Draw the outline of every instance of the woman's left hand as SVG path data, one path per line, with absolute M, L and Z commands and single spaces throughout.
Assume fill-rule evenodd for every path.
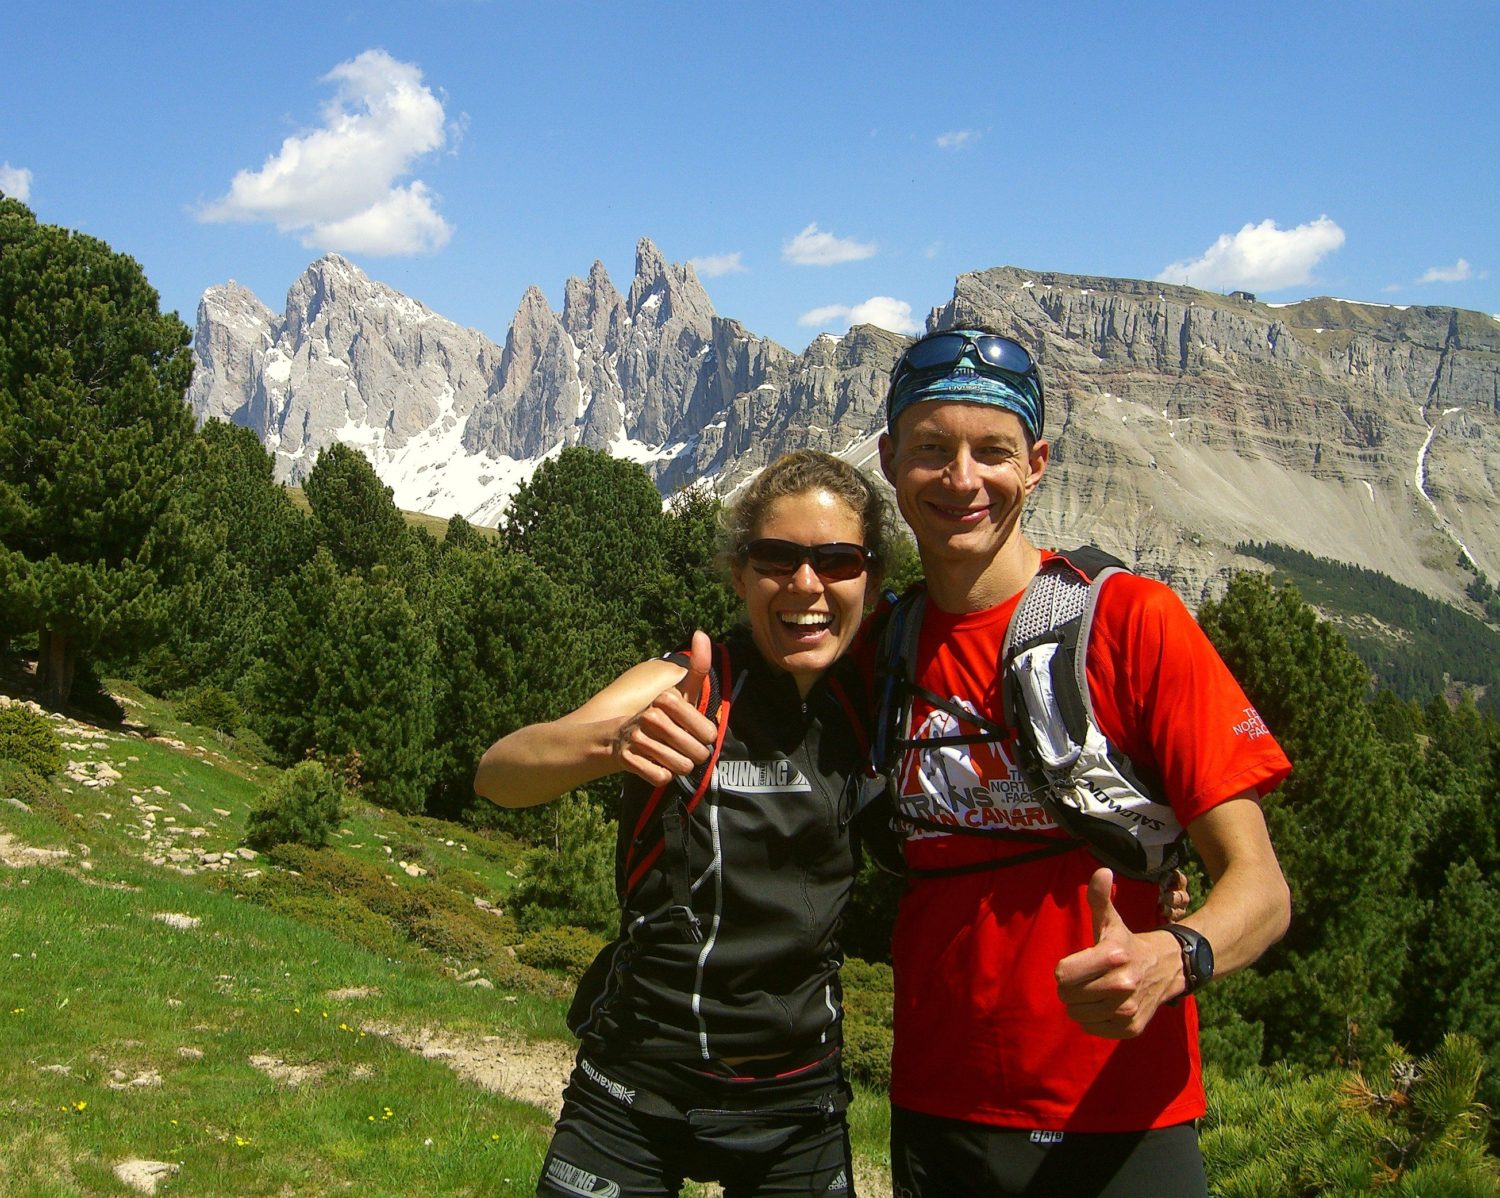
M 1175 870 L 1161 881 L 1159 889 L 1159 913 L 1170 922 L 1177 923 L 1188 913 L 1191 897 L 1186 874 L 1181 870 Z

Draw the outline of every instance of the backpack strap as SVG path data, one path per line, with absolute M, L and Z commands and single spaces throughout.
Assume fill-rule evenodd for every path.
M 879 696 L 872 758 L 875 770 L 884 775 L 893 824 L 906 828 L 1037 844 L 1034 850 L 962 866 L 928 869 L 905 868 L 909 877 L 951 876 L 1008 867 L 1070 851 L 1080 845 L 1077 840 L 1025 829 L 1003 828 L 978 828 L 940 823 L 901 813 L 899 799 L 899 775 L 906 753 L 950 746 L 1000 742 L 1009 736 L 1006 728 L 915 683 L 915 664 L 926 600 L 925 586 L 918 582 L 899 597 L 886 593 L 889 607 L 877 637 L 876 678 Z M 915 739 L 911 737 L 911 710 L 914 697 L 919 697 L 930 707 L 979 728 L 979 732 Z
M 925 587 L 917 582 L 898 597 L 892 592 L 885 592 L 886 610 L 876 616 L 880 623 L 876 643 L 875 680 L 877 698 L 872 750 L 872 763 L 875 770 L 888 776 L 900 766 L 900 753 L 906 746 L 901 739 L 907 730 L 915 655 L 925 601 Z
M 723 692 L 723 682 L 731 677 L 731 662 L 727 644 L 716 643 L 712 650 L 714 661 L 695 701 L 698 710 L 716 723 L 716 734 L 707 760 L 687 776 L 675 776 L 653 789 L 637 818 L 624 861 L 624 894 L 632 893 L 658 859 L 663 861 L 671 889 L 672 904 L 667 913 L 696 943 L 702 940 L 701 927 L 691 908 L 691 882 L 688 859 L 689 819 L 711 785 L 727 731 L 731 704 L 730 696 Z M 648 832 L 654 818 L 661 835 L 651 838 Z
M 1142 781 L 1131 762 L 1106 740 L 1094 716 L 1087 675 L 1087 649 L 1102 586 L 1114 575 L 1128 572 L 1121 561 L 1088 546 L 1047 560 L 1027 587 L 1008 628 L 1001 656 L 1002 696 L 1008 724 L 1015 730 L 1019 762 L 1034 793 L 1064 831 L 1084 842 L 1102 863 L 1133 878 L 1157 881 L 1181 864 L 1186 854 L 1185 834 L 1169 803 Z
M 894 601 L 878 642 L 876 669 L 880 686 L 874 761 L 899 812 L 898 775 L 907 750 L 999 741 L 1014 729 L 1020 768 L 1032 792 L 1066 836 L 1060 838 L 1021 829 L 954 826 L 898 814 L 895 821 L 909 828 L 1037 842 L 1040 847 L 992 862 L 910 873 L 918 877 L 977 872 L 1030 861 L 1085 845 L 1103 863 L 1128 876 L 1157 882 L 1186 859 L 1186 837 L 1169 803 L 1139 777 L 1131 762 L 1105 739 L 1095 720 L 1087 680 L 1087 649 L 1101 588 L 1110 577 L 1128 571 L 1123 562 L 1096 547 L 1087 546 L 1049 557 L 1029 583 L 1011 619 L 999 664 L 1005 727 L 917 686 L 913 676 L 925 593 L 916 587 Z M 909 738 L 912 696 L 981 730 L 977 733 L 916 740 Z

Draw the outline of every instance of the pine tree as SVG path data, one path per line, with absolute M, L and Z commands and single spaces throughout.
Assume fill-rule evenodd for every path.
M 472 525 L 460 515 L 455 514 L 449 520 L 442 543 L 443 550 L 458 549 L 479 550 L 494 544 L 488 540 Z
M 322 451 L 303 485 L 318 532 L 318 542 L 330 551 L 343 570 L 357 570 L 368 574 L 376 565 L 384 565 L 403 578 L 407 577 L 410 558 L 406 521 L 394 503 L 392 489 L 382 483 L 365 457 L 357 450 L 336 442 Z
M 503 535 L 506 545 L 527 555 L 571 595 L 576 606 L 574 626 L 587 631 L 591 674 L 602 682 L 660 649 L 658 629 L 664 614 L 659 610 L 664 583 L 664 522 L 660 497 L 642 467 L 584 447 L 572 447 L 542 464 L 531 480 L 520 488 L 508 511 Z
M 377 565 L 369 579 L 351 572 L 336 581 L 317 640 L 298 649 L 311 655 L 315 689 L 303 699 L 311 706 L 313 742 L 320 757 L 342 762 L 357 753 L 365 796 L 378 804 L 409 814 L 423 811 L 434 774 L 435 699 L 439 666 L 432 628 L 408 598 L 402 586 Z
M 1293 895 L 1293 921 L 1285 940 L 1261 961 L 1258 974 L 1235 992 L 1243 1015 L 1263 1023 L 1267 1056 L 1320 1065 L 1376 1047 L 1387 1034 L 1404 962 L 1407 931 L 1416 913 L 1403 890 L 1411 859 L 1411 793 L 1393 753 L 1377 733 L 1367 703 L 1368 673 L 1344 640 L 1309 608 L 1291 587 L 1275 589 L 1261 576 L 1241 573 L 1232 580 L 1222 601 L 1203 605 L 1198 619 L 1293 762 L 1294 773 L 1265 803 L 1269 830 Z
M 320 547 L 299 570 L 272 585 L 264 652 L 251 669 L 245 685 L 251 699 L 250 722 L 283 765 L 292 765 L 316 749 L 314 714 L 319 682 L 319 663 L 333 634 L 332 607 L 342 576 L 329 550 Z
M 1430 1052 L 1451 1032 L 1473 1037 L 1485 1053 L 1485 1074 L 1479 1095 L 1493 1110 L 1500 1101 L 1500 884 L 1493 869 L 1485 870 L 1467 855 L 1446 868 L 1436 881 L 1425 884 L 1434 893 L 1420 935 L 1414 936 L 1405 992 L 1407 1001 L 1397 1029 L 1407 1047 L 1416 1052 Z
M 726 570 L 718 560 L 722 504 L 710 491 L 700 486 L 679 491 L 668 504 L 663 522 L 663 559 L 659 595 L 655 605 L 658 616 L 654 630 L 659 646 L 686 644 L 696 628 L 718 635 L 739 619 L 742 605 L 729 584 Z
M 266 647 L 275 586 L 299 569 L 312 556 L 312 522 L 293 504 L 286 489 L 274 481 L 272 460 L 252 430 L 212 419 L 195 436 L 184 481 L 183 508 L 195 550 L 184 577 L 170 595 L 171 614 L 163 641 L 134 668 L 145 683 L 168 691 L 210 683 L 235 691 Z
M 163 585 L 181 562 L 186 534 L 177 503 L 193 422 L 183 398 L 191 373 L 188 329 L 174 316 L 160 312 L 158 297 L 136 262 L 92 238 L 37 222 L 31 212 L 17 201 L 0 198 L 0 626 L 37 628 L 40 647 L 39 677 L 50 704 L 66 702 L 79 663 L 100 652 L 121 651 L 150 642 L 168 613 Z
M 565 592 L 528 558 L 480 541 L 476 535 L 468 548 L 444 549 L 433 591 L 432 618 L 441 670 L 437 677 L 437 741 L 439 761 L 432 808 L 449 817 L 476 806 L 471 782 L 480 756 L 493 741 L 526 724 L 557 718 L 577 705 L 603 682 L 587 673 L 585 643 L 590 633 L 574 620 L 574 606 Z M 539 821 L 507 815 L 504 825 L 513 831 Z M 486 802 L 477 809 L 485 816 L 493 815 Z
M 1412 868 L 1403 890 L 1420 913 L 1394 1023 L 1399 1040 L 1415 1052 L 1429 1052 L 1446 1033 L 1465 1033 L 1485 1047 L 1487 1064 L 1480 1097 L 1493 1107 L 1500 1103 L 1500 883 L 1500 805 L 1495 802 L 1500 726 L 1466 698 L 1453 708 L 1439 695 L 1421 709 L 1414 709 L 1414 731 L 1401 747 L 1417 793 L 1413 813 L 1417 831 Z

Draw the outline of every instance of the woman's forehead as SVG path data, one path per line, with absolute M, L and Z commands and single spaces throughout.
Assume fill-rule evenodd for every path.
M 758 527 L 763 529 L 773 524 L 788 524 L 795 523 L 852 526 L 857 532 L 860 527 L 859 517 L 842 497 L 822 488 L 815 488 L 807 491 L 778 497 L 767 506 Z

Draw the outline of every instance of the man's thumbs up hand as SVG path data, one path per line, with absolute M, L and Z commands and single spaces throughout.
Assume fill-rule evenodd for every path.
M 1182 978 L 1178 941 L 1167 933 L 1132 933 L 1113 904 L 1114 874 L 1104 867 L 1092 875 L 1086 892 L 1095 943 L 1060 960 L 1055 971 L 1059 996 L 1070 1016 L 1091 1034 L 1114 1039 L 1132 1038 L 1142 1032 L 1162 1002 L 1174 995 L 1173 980 Z
M 1094 936 L 1096 946 L 1103 945 L 1106 940 L 1117 942 L 1131 934 L 1113 904 L 1114 876 L 1110 869 L 1099 869 L 1092 877 L 1088 886 L 1087 897 L 1091 913 Z

